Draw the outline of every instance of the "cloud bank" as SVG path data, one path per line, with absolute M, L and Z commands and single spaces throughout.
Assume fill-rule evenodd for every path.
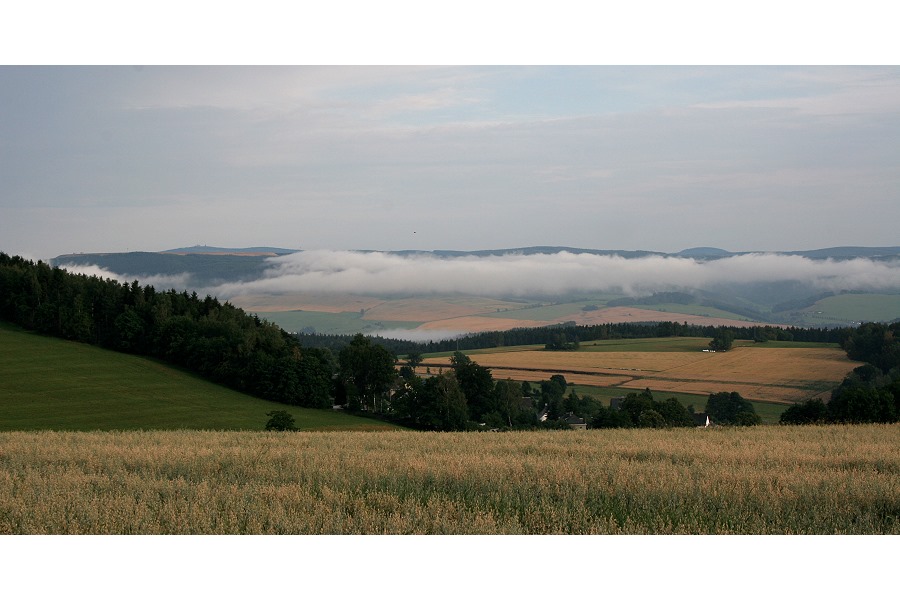
M 642 295 L 660 291 L 697 288 L 719 285 L 777 282 L 799 282 L 824 291 L 859 290 L 871 291 L 900 288 L 900 261 L 884 262 L 863 259 L 843 260 L 814 260 L 798 256 L 771 254 L 749 254 L 708 261 L 690 258 L 657 256 L 627 259 L 617 256 L 565 253 L 532 255 L 512 254 L 496 256 L 440 258 L 430 254 L 401 255 L 379 252 L 313 250 L 271 259 L 263 277 L 253 281 L 229 283 L 217 287 L 211 292 L 226 299 L 243 294 L 267 294 L 319 292 L 387 295 L 458 294 L 493 296 L 549 296 L 580 292 L 619 292 L 631 295 Z
M 191 273 L 185 273 L 170 275 L 164 274 L 142 275 L 119 274 L 95 265 L 71 264 L 60 264 L 59 268 L 75 274 L 82 274 L 90 277 L 95 276 L 101 279 L 112 279 L 124 283 L 129 283 L 136 280 L 142 285 L 149 285 L 159 290 L 167 290 L 171 289 L 182 290 L 191 289 Z

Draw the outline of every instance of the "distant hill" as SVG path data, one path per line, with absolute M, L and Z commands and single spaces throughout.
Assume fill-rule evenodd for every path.
M 814 304 L 823 299 L 822 290 L 802 281 L 784 281 L 720 284 L 710 280 L 702 289 L 679 290 L 687 296 L 673 300 L 664 296 L 636 297 L 623 293 L 618 297 L 602 296 L 505 298 L 527 305 L 544 306 L 549 302 L 604 306 L 636 306 L 705 317 L 718 316 L 801 326 L 816 325 L 841 326 L 893 315 L 893 299 L 889 296 L 881 296 L 877 307 L 847 299 L 847 305 L 860 309 L 851 316 L 845 309 L 832 314 L 831 307 L 844 306 L 839 299 L 814 308 Z M 141 252 L 61 255 L 49 261 L 54 266 L 77 265 L 95 265 L 118 275 L 120 279 L 148 281 L 160 289 L 195 290 L 201 293 L 222 284 L 263 278 L 274 257 L 301 251 L 272 247 L 230 248 L 208 246 L 195 246 L 156 252 Z M 532 246 L 517 248 L 466 251 L 452 250 L 406 250 L 385 252 L 401 256 L 428 256 L 443 258 L 498 256 L 512 254 L 530 255 L 566 253 L 621 257 L 631 259 L 666 257 L 712 262 L 753 252 L 732 252 L 721 248 L 700 246 L 669 253 L 640 250 L 585 249 L 562 246 Z M 292 305 L 291 313 L 263 315 L 289 330 L 319 329 L 339 316 L 343 318 L 342 327 L 359 327 L 364 319 L 377 320 L 374 316 L 361 317 L 358 309 L 352 314 L 343 309 L 331 308 L 325 311 L 314 302 L 294 306 L 289 302 L 279 302 L 277 311 L 289 311 L 284 306 Z M 872 247 L 848 246 L 809 250 L 765 253 L 806 257 L 814 261 L 829 260 L 842 261 L 857 258 L 884 261 L 900 261 L 900 247 Z M 418 317 L 392 315 L 377 323 L 378 327 L 389 328 L 399 321 L 403 327 L 414 327 Z M 509 310 L 492 316 L 508 320 L 515 315 Z M 836 296 L 859 292 L 852 290 L 832 290 Z M 896 294 L 899 290 L 879 290 L 885 294 Z
M 557 246 L 535 246 L 529 247 L 505 249 L 466 251 L 438 250 L 425 252 L 441 257 L 476 256 L 500 256 L 508 254 L 534 255 L 539 254 L 555 254 L 563 252 L 574 254 L 587 254 L 607 256 L 617 255 L 626 258 L 639 258 L 649 256 L 665 256 L 665 253 L 640 250 L 618 250 L 588 249 Z
M 860 258 L 883 259 L 893 259 L 900 258 L 900 247 L 838 247 L 815 250 L 788 252 L 783 254 L 798 255 L 813 259 L 845 259 Z
M 717 258 L 729 256 L 733 255 L 733 253 L 722 249 L 710 247 L 698 247 L 683 250 L 677 253 L 676 256 L 684 257 L 703 258 L 708 258 L 712 257 Z
M 206 253 L 130 252 L 128 253 L 96 254 L 72 254 L 59 256 L 51 260 L 50 264 L 54 266 L 79 265 L 84 266 L 97 266 L 122 276 L 127 279 L 166 276 L 172 277 L 186 275 L 185 288 L 205 288 L 228 282 L 258 278 L 265 268 L 265 260 L 271 256 L 263 254 Z
M 170 254 L 178 254 L 182 255 L 193 254 L 216 255 L 242 255 L 244 256 L 251 255 L 276 256 L 290 254 L 298 252 L 298 250 L 268 247 L 234 248 L 223 248 L 197 245 L 190 247 L 165 250 L 161 253 Z
M 362 252 L 382 252 L 399 255 L 430 255 L 448 258 L 466 256 L 501 256 L 507 254 L 533 255 L 538 254 L 553 254 L 562 252 L 608 256 L 614 255 L 626 258 L 638 258 L 652 256 L 714 259 L 747 254 L 760 253 L 756 251 L 735 252 L 713 247 L 694 247 L 671 253 L 643 250 L 590 249 L 561 246 L 532 246 L 528 247 L 468 251 L 452 250 L 404 250 L 392 251 L 358 250 Z M 52 264 L 76 263 L 81 264 L 88 262 L 101 266 L 116 261 L 120 263 L 139 264 L 147 259 L 148 255 L 208 257 L 220 256 L 231 257 L 270 257 L 297 253 L 303 250 L 268 247 L 232 248 L 208 246 L 193 246 L 154 252 L 105 253 L 61 255 L 51 260 Z M 900 259 L 900 246 L 888 247 L 870 247 L 848 246 L 812 250 L 790 251 L 767 251 L 763 253 L 801 256 L 816 260 L 861 258 L 884 259 Z

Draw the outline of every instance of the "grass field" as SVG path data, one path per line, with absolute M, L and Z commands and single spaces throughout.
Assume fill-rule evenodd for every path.
M 850 322 L 881 321 L 889 322 L 900 318 L 900 294 L 891 295 L 883 294 L 842 294 L 823 299 L 817 302 L 809 309 L 804 310 L 808 318 L 815 320 Z
M 304 409 L 266 401 L 219 386 L 187 373 L 155 361 L 25 332 L 0 324 L 0 431 L 53 429 L 62 430 L 199 429 L 262 430 L 268 420 L 267 413 L 273 410 L 286 410 L 294 416 L 298 427 L 305 430 L 353 429 L 381 429 L 393 427 L 379 422 L 325 410 Z
M 587 305 L 598 305 L 601 303 L 596 300 L 588 300 L 572 303 L 564 303 L 548 304 L 529 308 L 525 308 L 498 313 L 497 316 L 503 318 L 553 322 L 557 322 L 564 317 L 580 311 Z
M 853 534 L 900 534 L 900 425 L 862 425 L 661 430 L 603 430 L 576 432 L 459 433 L 387 432 L 359 433 L 170 432 L 0 432 L 0 534 Z
M 348 335 L 358 333 L 369 335 L 376 335 L 383 330 L 404 329 L 414 329 L 423 323 L 419 322 L 399 321 L 379 321 L 363 319 L 359 312 L 316 312 L 294 311 L 262 312 L 256 313 L 261 319 L 265 319 L 290 332 L 299 332 L 308 327 L 312 327 L 317 334 Z

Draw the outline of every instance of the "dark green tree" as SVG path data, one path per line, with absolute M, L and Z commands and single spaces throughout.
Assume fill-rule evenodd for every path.
M 734 333 L 729 329 L 718 329 L 718 331 L 709 344 L 710 349 L 723 352 L 731 349 L 735 338 Z
M 510 379 L 496 381 L 494 390 L 496 411 L 500 416 L 504 425 L 510 427 L 532 423 L 534 419 L 534 412 L 529 404 L 525 403 L 521 390 L 521 386 Z
M 383 412 L 384 398 L 395 378 L 395 356 L 386 349 L 358 333 L 348 345 L 339 352 L 340 375 L 351 396 L 351 406 L 358 402 L 359 408 L 376 412 Z
M 751 422 L 758 419 L 753 406 L 750 402 L 741 397 L 740 393 L 734 392 L 721 392 L 712 394 L 708 398 L 705 411 L 715 423 L 722 424 L 756 424 Z M 752 416 L 743 415 L 744 412 Z
M 732 422 L 733 425 L 742 426 L 750 426 L 759 425 L 761 422 L 761 418 L 754 412 L 743 411 L 736 414 Z
M 784 411 L 779 418 L 779 422 L 783 424 L 811 424 L 825 422 L 827 415 L 827 409 L 825 403 L 820 399 L 814 399 L 800 404 L 796 404 L 791 406 Z
M 889 389 L 857 386 L 845 390 L 827 404 L 828 420 L 834 422 L 860 423 L 883 422 L 881 423 L 895 422 L 898 417 L 898 404 L 894 396 Z
M 270 418 L 265 426 L 265 430 L 270 431 L 295 431 L 296 429 L 294 417 L 289 412 L 282 410 L 278 410 L 267 413 Z
M 423 361 L 423 357 L 422 352 L 414 351 L 407 354 L 406 365 L 410 367 L 414 371 Z
M 642 412 L 639 416 L 638 423 L 640 427 L 661 428 L 666 426 L 666 422 L 662 415 L 653 409 L 649 409 Z
M 540 408 L 547 407 L 548 412 L 547 416 L 548 420 L 556 420 L 565 415 L 564 397 L 566 388 L 564 376 L 558 375 L 553 375 L 550 380 L 544 380 L 540 382 L 541 394 Z
M 686 408 L 675 397 L 671 397 L 665 400 L 652 402 L 652 409 L 662 417 L 666 426 L 671 427 L 687 427 L 694 426 L 693 411 Z
M 888 325 L 877 323 L 865 323 L 849 334 L 842 344 L 849 358 L 869 363 L 884 372 L 900 366 L 900 322 Z
M 621 410 L 600 406 L 590 423 L 592 428 L 629 428 L 633 426 L 631 419 L 629 414 Z
M 422 418 L 422 407 L 424 384 L 423 379 L 414 373 L 410 367 L 405 365 L 401 369 L 400 377 L 391 401 L 391 410 L 394 418 L 401 423 L 414 428 L 425 428 Z
M 489 368 L 483 367 L 460 352 L 455 352 L 451 358 L 451 363 L 456 378 L 465 397 L 469 413 L 474 420 L 483 420 L 483 415 L 496 410 L 494 391 L 494 381 Z
M 468 419 L 468 414 L 466 398 L 456 377 L 450 371 L 429 378 L 425 380 L 421 394 L 418 422 L 423 428 L 441 431 L 465 430 Z
M 638 393 L 630 393 L 620 402 L 620 410 L 628 416 L 631 426 L 640 426 L 640 415 L 645 411 L 653 409 L 653 399 L 652 392 L 648 389 Z
M 568 386 L 567 380 L 565 378 L 562 374 L 555 374 L 550 377 L 550 381 L 555 382 L 560 386 L 564 394 Z

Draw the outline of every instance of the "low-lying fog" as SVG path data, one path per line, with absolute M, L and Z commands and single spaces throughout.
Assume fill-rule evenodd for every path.
M 493 297 L 518 296 L 548 296 L 578 292 L 618 292 L 630 295 L 642 295 L 660 291 L 703 288 L 714 285 L 778 282 L 799 282 L 819 290 L 838 292 L 842 290 L 874 291 L 900 288 L 900 261 L 878 261 L 860 258 L 849 260 L 814 260 L 799 256 L 772 254 L 750 254 L 706 261 L 691 258 L 654 256 L 628 259 L 620 257 L 562 252 L 554 254 L 485 256 L 470 256 L 443 258 L 428 254 L 404 255 L 376 252 L 314 250 L 268 259 L 268 267 L 260 278 L 252 281 L 229 282 L 210 289 L 198 290 L 225 299 L 239 295 L 317 292 L 386 295 L 453 294 L 481 295 Z M 127 274 L 115 274 L 93 266 L 64 266 L 71 271 L 128 281 L 135 279 L 161 289 L 183 289 L 190 286 L 190 274 L 135 277 Z

